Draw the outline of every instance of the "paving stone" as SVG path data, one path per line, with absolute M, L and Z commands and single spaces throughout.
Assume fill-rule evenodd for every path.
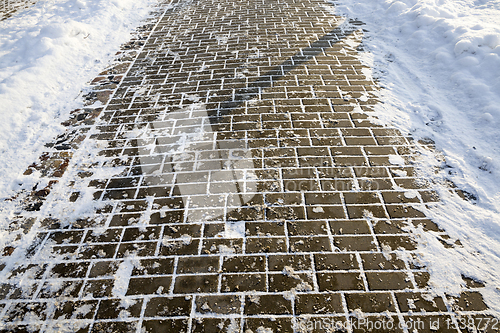
M 191 299 L 186 297 L 159 297 L 151 298 L 148 302 L 145 310 L 144 317 L 155 317 L 184 316 L 188 316 L 191 311 Z
M 218 279 L 216 275 L 196 275 L 192 276 L 180 276 L 176 277 L 174 291 L 176 293 L 186 293 L 209 292 L 215 292 L 217 289 L 217 281 Z
M 221 296 L 200 296 L 196 297 L 196 312 L 203 314 L 207 313 L 222 314 L 235 314 L 239 312 L 241 306 L 241 302 L 238 296 L 223 295 Z
M 359 308 L 362 312 L 371 313 L 389 311 L 395 311 L 395 306 L 389 293 L 352 293 L 350 294 L 346 294 L 346 299 L 348 308 L 353 311 Z

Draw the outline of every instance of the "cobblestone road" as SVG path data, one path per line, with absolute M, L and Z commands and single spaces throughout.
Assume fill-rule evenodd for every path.
M 430 296 L 428 271 L 417 262 L 415 241 L 408 232 L 409 225 L 434 231 L 446 246 L 455 246 L 418 208 L 438 201 L 437 195 L 415 176 L 413 141 L 398 131 L 378 124 L 369 114 L 376 103 L 376 84 L 366 77 L 368 69 L 356 58 L 363 34 L 361 23 L 334 16 L 331 5 L 318 0 L 187 0 L 160 5 L 157 14 L 122 51 L 119 63 L 94 80 L 94 91 L 87 96 L 89 107 L 75 111 L 65 134 L 49 145 L 47 153 L 25 173 L 41 172 L 46 182 L 33 191 L 12 230 L 24 231 L 35 240 L 25 253 L 21 243 L 4 249 L 0 310 L 5 332 L 272 332 L 370 331 L 377 332 L 418 332 L 468 332 L 461 319 L 488 318 L 478 282 L 466 280 L 468 287 L 460 297 Z M 71 219 L 72 213 L 90 202 L 97 208 L 88 218 Z M 99 147 L 97 157 L 89 147 Z M 490 324 L 488 332 L 499 332 Z

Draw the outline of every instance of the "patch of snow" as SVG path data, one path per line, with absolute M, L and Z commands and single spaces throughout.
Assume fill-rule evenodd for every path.
M 43 145 L 62 132 L 65 128 L 59 124 L 68 118 L 70 111 L 82 107 L 82 102 L 77 98 L 82 88 L 101 71 L 113 58 L 119 46 L 130 39 L 130 33 L 145 18 L 156 1 L 152 0 L 143 1 L 123 0 L 46 0 L 38 2 L 29 8 L 19 12 L 9 19 L 0 22 L 0 116 L 2 120 L 0 127 L 0 153 L 2 157 L 0 168 L 0 198 L 4 198 L 13 194 L 23 182 L 21 175 L 28 165 L 35 161 L 43 149 Z
M 131 259 L 126 259 L 119 265 L 118 269 L 114 275 L 114 283 L 111 294 L 115 297 L 119 297 L 123 298 L 126 294 L 134 265 Z
M 245 222 L 243 221 L 232 222 L 226 221 L 225 224 L 224 238 L 244 238 L 245 236 Z
M 389 162 L 394 165 L 404 165 L 405 163 L 404 159 L 401 156 L 397 155 L 389 155 Z
M 324 211 L 324 209 L 322 207 L 318 206 L 314 207 L 313 207 L 312 211 L 315 213 L 323 213 Z

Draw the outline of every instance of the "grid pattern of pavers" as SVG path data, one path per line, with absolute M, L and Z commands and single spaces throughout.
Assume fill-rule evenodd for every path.
M 21 10 L 29 7 L 34 4 L 37 0 L 0 0 L 0 21 L 4 20 L 10 17 L 15 13 Z
M 439 199 L 414 172 L 413 141 L 398 131 L 378 124 L 369 114 L 378 101 L 373 93 L 377 86 L 364 74 L 366 69 L 356 57 L 362 36 L 362 24 L 333 16 L 330 5 L 318 0 L 204 0 L 174 2 L 160 6 L 155 20 L 146 25 L 136 39 L 124 47 L 120 63 L 94 80 L 95 91 L 87 96 L 90 104 L 97 99 L 105 105 L 77 110 L 67 124 L 70 128 L 26 173 L 39 172 L 50 180 L 46 188 L 34 190 L 16 227 L 28 232 L 33 224 L 38 232 L 23 264 L 12 268 L 3 264 L 0 307 L 4 330 L 52 332 L 67 329 L 77 332 L 257 332 L 369 331 L 380 332 L 413 332 L 413 328 L 398 328 L 400 321 L 419 326 L 417 332 L 469 332 L 471 318 L 490 319 L 477 281 L 467 280 L 467 289 L 460 297 L 432 296 L 428 287 L 429 273 L 418 262 L 415 242 L 408 231 L 408 225 L 434 231 L 446 246 L 454 246 L 443 232 L 418 209 Z M 86 192 L 74 184 L 83 182 L 92 192 L 97 213 L 90 217 L 69 221 L 63 216 L 41 216 L 42 208 L 50 199 L 50 189 L 64 182 L 70 202 L 80 205 Z M 101 148 L 98 156 L 72 162 L 84 138 Z M 99 176 L 102 169 L 115 170 L 110 177 Z M 15 247 L 4 249 L 5 259 L 14 252 Z M 486 321 L 476 321 L 474 327 L 485 327 Z M 490 322 L 488 332 L 499 331 Z M 66 170 L 77 178 L 64 177 Z

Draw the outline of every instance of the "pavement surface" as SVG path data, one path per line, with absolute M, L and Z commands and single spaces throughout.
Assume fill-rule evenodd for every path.
M 446 247 L 459 246 L 422 213 L 423 206 L 430 207 L 440 199 L 416 173 L 415 143 L 397 130 L 380 124 L 371 114 L 377 102 L 376 85 L 357 56 L 362 47 L 363 23 L 336 17 L 332 6 L 320 0 L 186 0 L 160 4 L 155 14 L 119 52 L 116 63 L 93 81 L 93 90 L 85 96 L 87 107 L 73 111 L 66 133 L 47 145 L 47 152 L 24 173 L 41 175 L 43 182 L 22 197 L 23 205 L 12 225 L 13 245 L 3 249 L 1 260 L 0 314 L 3 332 L 455 332 L 499 332 L 480 294 L 482 283 L 465 278 L 461 296 L 432 295 L 428 272 L 419 262 L 415 238 L 408 230 L 420 226 L 433 233 Z
M 10 17 L 15 13 L 19 11 L 27 8 L 34 4 L 37 0 L 0 0 L 0 21 L 4 20 Z

